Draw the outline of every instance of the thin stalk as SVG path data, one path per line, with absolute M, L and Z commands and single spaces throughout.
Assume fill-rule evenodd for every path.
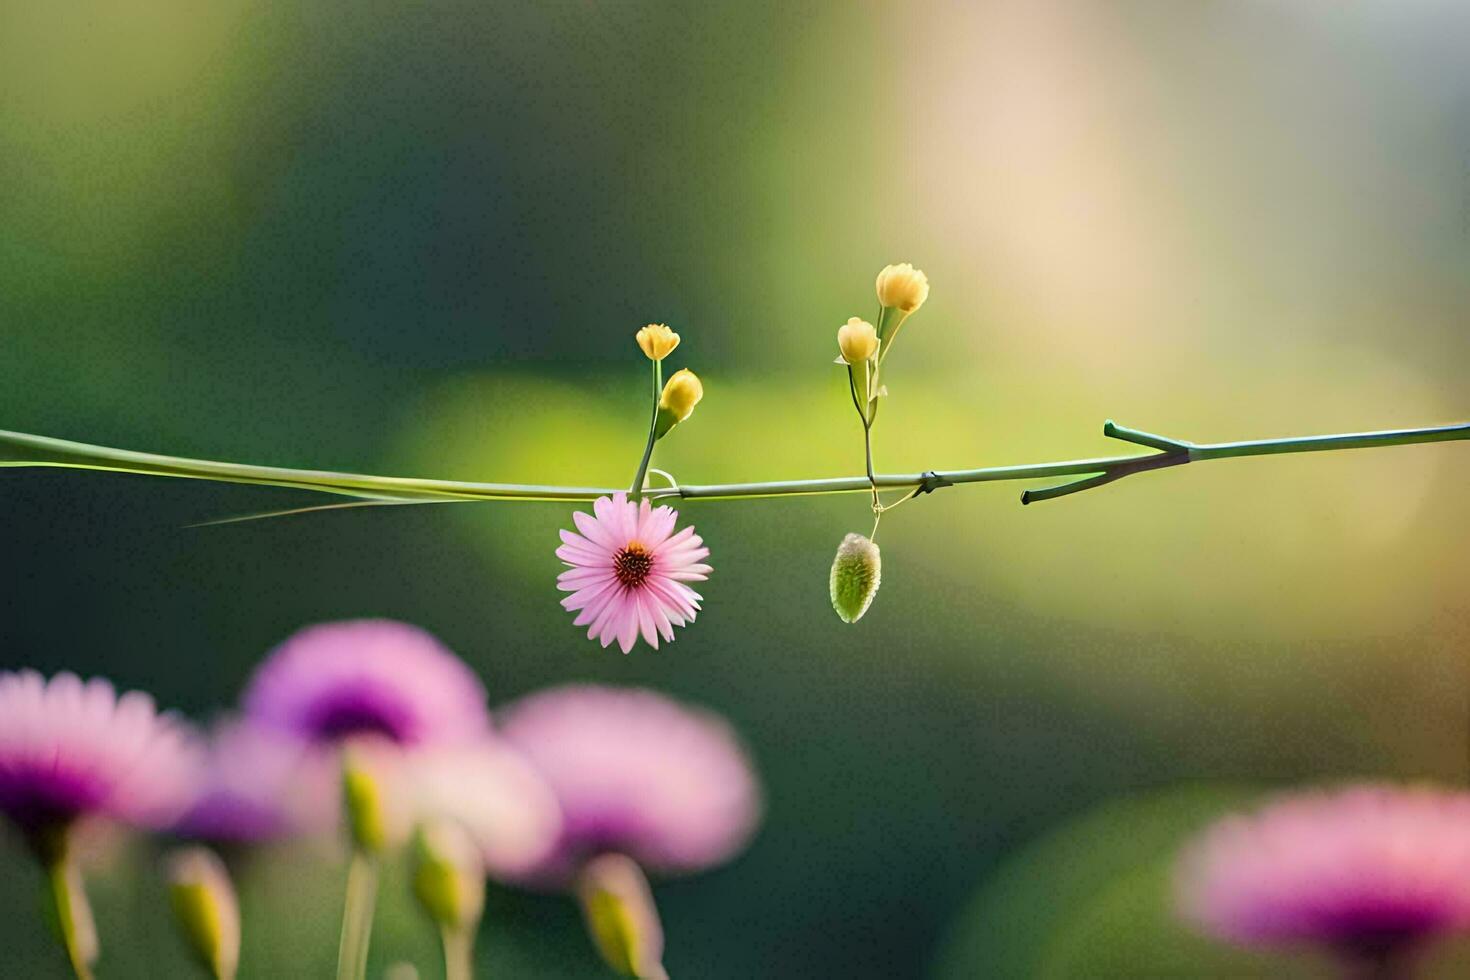
M 1006 481 L 1033 481 L 1083 475 L 1121 477 L 1145 471 L 1210 460 L 1470 440 L 1470 422 L 1432 427 L 1210 444 L 1198 444 L 1152 437 L 1171 448 L 1135 455 L 949 470 L 865 476 L 654 488 L 643 494 L 651 499 L 709 500 L 868 492 L 874 482 L 880 489 L 929 490 L 951 485 Z M 16 455 L 0 461 L 0 468 L 55 467 L 309 489 L 387 504 L 512 500 L 554 502 L 583 502 L 614 494 L 614 489 L 427 480 L 257 466 L 145 454 L 0 430 L 0 445 Z M 1145 434 L 1107 424 L 1105 435 L 1157 449 L 1138 440 Z M 1051 499 L 1040 491 L 1029 494 L 1027 499 Z
M 881 513 L 881 506 L 878 493 L 877 478 L 874 469 L 871 429 L 872 425 L 864 425 L 865 456 L 867 477 L 869 482 L 872 494 L 872 503 L 875 513 Z
M 872 506 L 875 514 L 881 514 L 881 507 L 874 468 L 871 431 L 876 407 L 873 398 L 873 367 L 871 361 L 866 361 L 862 364 L 864 383 L 864 393 L 860 399 L 857 391 L 856 366 L 849 363 L 847 370 L 850 390 L 854 406 L 863 425 L 865 466 L 872 497 Z
M 444 925 L 441 929 L 441 936 L 445 967 L 445 980 L 473 980 L 473 948 L 474 932 L 473 928 L 453 928 Z
M 660 397 L 662 391 L 661 360 L 652 360 L 653 371 L 652 406 L 647 443 L 628 495 L 634 499 L 641 497 L 644 483 L 656 442 L 656 432 Z
M 96 939 L 95 926 L 79 870 L 74 862 L 64 855 L 47 862 L 45 872 L 58 928 L 66 955 L 77 980 L 92 980 L 91 964 L 96 954 Z
M 363 980 L 366 976 L 371 933 L 378 887 L 378 865 L 375 857 L 354 848 L 353 855 L 349 866 L 338 959 L 337 980 Z

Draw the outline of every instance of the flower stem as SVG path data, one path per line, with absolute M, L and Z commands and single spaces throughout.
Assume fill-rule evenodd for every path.
M 96 957 L 97 945 L 94 920 L 85 892 L 80 872 L 74 861 L 64 855 L 46 863 L 46 875 L 58 929 L 67 956 L 77 980 L 92 980 L 91 964 Z
M 0 446 L 10 450 L 0 461 L 0 468 L 50 467 L 301 488 L 357 498 L 351 506 L 367 506 L 511 500 L 551 502 L 586 502 L 618 492 L 605 487 L 575 487 L 434 480 L 268 467 L 142 453 L 0 430 Z M 951 485 L 1004 481 L 1028 481 L 1087 475 L 1087 480 L 1026 493 L 1023 502 L 1051 499 L 1150 470 L 1209 460 L 1470 440 L 1470 421 L 1456 424 L 1406 429 L 1209 444 L 1164 439 L 1107 424 L 1104 434 L 1159 450 L 1144 454 L 913 473 L 875 475 L 878 488 L 928 491 Z M 865 476 L 706 485 L 689 484 L 647 491 L 649 499 L 725 499 L 868 492 L 873 482 Z
M 870 360 L 863 362 L 864 394 L 860 399 L 857 391 L 856 370 L 854 365 L 848 365 L 849 386 L 855 408 L 861 418 L 863 429 L 866 472 L 872 496 L 872 507 L 875 515 L 880 516 L 882 511 L 874 469 L 871 433 L 876 406 L 873 397 L 873 368 Z M 875 520 L 874 533 L 876 533 L 877 521 Z
M 445 966 L 445 980 L 473 980 L 473 948 L 474 932 L 472 928 L 453 928 L 446 926 L 440 928 Z
M 652 359 L 652 406 L 647 443 L 628 494 L 634 499 L 641 497 L 645 480 L 655 445 L 659 403 L 662 390 L 661 361 Z
M 366 977 L 369 947 L 377 893 L 379 872 L 376 858 L 355 847 L 349 867 L 339 949 L 337 980 L 362 980 Z

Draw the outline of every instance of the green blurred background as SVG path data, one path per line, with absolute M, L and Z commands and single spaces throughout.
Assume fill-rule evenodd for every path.
M 672 363 L 701 373 L 708 396 L 655 459 L 688 483 L 833 476 L 861 470 L 861 435 L 833 358 L 836 325 L 873 312 L 872 277 L 885 262 L 914 261 L 934 286 L 886 371 L 891 392 L 875 435 L 880 469 L 913 471 L 1110 454 L 1103 418 L 1200 442 L 1438 423 L 1469 418 L 1470 14 L 1461 3 L 1128 2 L 550 4 L 0 1 L 0 427 L 158 452 L 283 465 L 483 480 L 614 485 L 630 478 L 644 437 L 646 369 L 631 332 L 664 320 L 684 336 Z M 258 656 L 301 623 L 361 615 L 397 616 L 436 631 L 476 666 L 497 701 L 570 678 L 651 685 L 726 713 L 748 738 L 769 790 L 769 818 L 750 852 L 725 869 L 658 887 L 674 978 L 1319 976 L 1321 962 L 1223 952 L 1170 922 L 1166 865 L 1182 833 L 1271 786 L 1365 775 L 1465 780 L 1470 689 L 1466 446 L 1454 444 L 1181 467 L 1023 510 L 1011 483 L 944 490 L 902 509 L 883 524 L 884 588 L 866 619 L 846 628 L 827 606 L 827 568 L 842 534 L 869 525 L 862 497 L 686 504 L 714 554 L 705 612 L 671 647 L 624 656 L 589 643 L 557 604 L 555 546 L 568 506 L 500 504 L 358 510 L 203 529 L 200 520 L 322 501 L 306 493 L 62 472 L 0 473 L 0 665 L 100 673 L 204 719 L 231 702 Z M 245 879 L 245 977 L 326 976 L 334 954 L 341 874 L 330 855 L 262 856 Z M 137 846 L 94 871 L 106 978 L 187 975 L 158 895 L 150 851 Z M 487 977 L 602 976 L 568 902 L 496 892 L 480 946 Z M 38 876 L 4 837 L 0 898 L 4 976 L 62 976 L 35 909 Z M 406 959 L 437 975 L 432 939 L 389 880 L 373 971 Z

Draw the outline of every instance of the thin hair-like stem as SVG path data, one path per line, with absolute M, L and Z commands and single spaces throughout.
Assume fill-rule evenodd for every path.
M 629 491 L 630 498 L 637 499 L 642 495 L 644 484 L 657 439 L 657 429 L 659 405 L 662 392 L 662 372 L 660 360 L 652 359 L 652 408 L 646 445 Z

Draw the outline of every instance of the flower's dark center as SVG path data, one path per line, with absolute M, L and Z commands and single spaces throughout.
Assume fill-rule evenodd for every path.
M 333 742 L 359 735 L 380 735 L 400 744 L 413 741 L 414 725 L 412 717 L 398 698 L 371 685 L 344 685 L 309 707 L 306 725 L 313 738 Z
M 627 589 L 639 588 L 647 579 L 652 569 L 653 557 L 640 543 L 632 542 L 618 552 L 614 558 L 614 571 L 619 582 Z

